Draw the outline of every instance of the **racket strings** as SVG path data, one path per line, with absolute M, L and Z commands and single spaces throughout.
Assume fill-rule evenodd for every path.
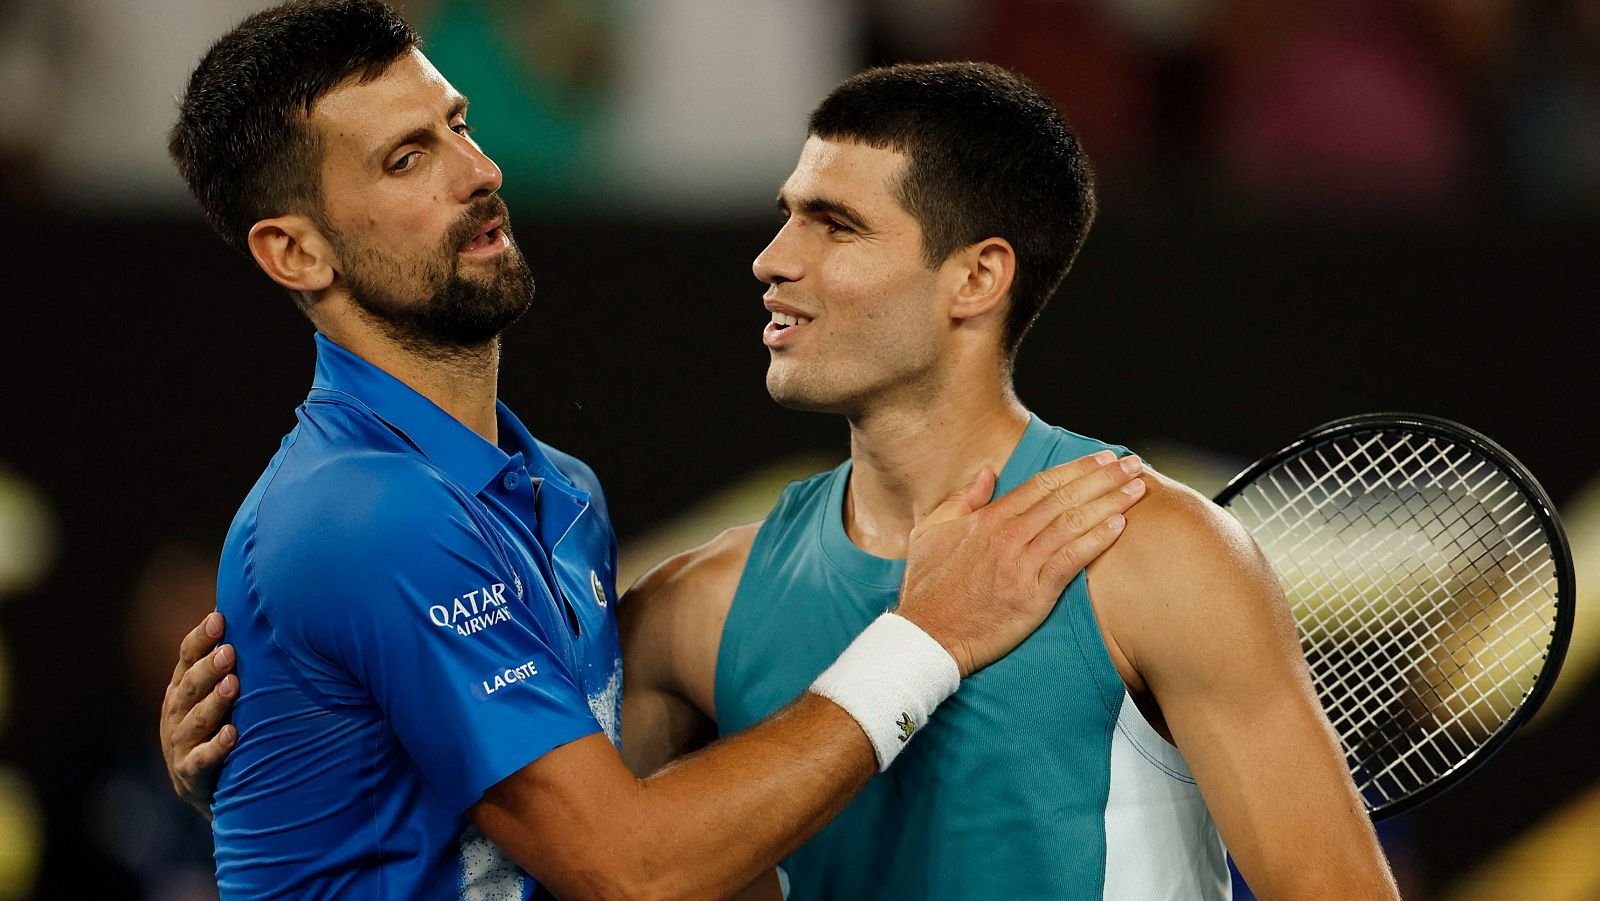
M 1441 702 L 1439 701 L 1445 701 L 1445 698 L 1438 698 L 1437 693 L 1438 683 L 1432 683 L 1429 688 L 1430 688 L 1429 694 L 1435 695 L 1434 702 L 1436 704 Z M 1468 718 L 1476 720 L 1474 721 L 1482 724 L 1482 719 L 1478 719 L 1477 715 L 1475 715 L 1475 711 L 1470 707 L 1466 710 Z M 1434 730 L 1439 735 L 1443 735 L 1446 739 L 1451 734 L 1444 730 L 1443 731 L 1441 727 L 1440 730 Z M 1426 625 L 1428 626 L 1430 632 L 1437 630 L 1437 623 L 1430 623 Z M 1417 635 L 1413 633 L 1411 636 L 1412 638 L 1420 640 L 1425 638 L 1421 635 Z M 1405 763 L 1409 761 L 1405 756 L 1401 758 L 1399 763 Z M 1475 685 L 1466 685 L 1468 686 L 1461 689 L 1464 690 L 1470 690 L 1470 688 L 1475 688 Z M 1448 674 L 1446 674 L 1446 680 L 1440 680 L 1440 682 L 1448 682 Z M 1486 699 L 1486 693 L 1480 690 L 1480 695 L 1485 696 Z M 1502 623 L 1496 623 L 1496 626 L 1502 626 Z M 1390 714 L 1390 717 L 1394 717 L 1398 714 Z M 1437 736 L 1430 736 L 1430 738 L 1437 738 Z M 1482 594 L 1482 592 L 1478 592 L 1478 594 Z M 1382 748 L 1381 751 L 1385 751 Z M 1370 685 L 1367 686 L 1370 688 Z M 1469 612 L 1470 614 L 1470 607 Z M 1403 640 L 1403 634 L 1402 637 Z
M 1423 615 L 1411 626 L 1397 633 L 1380 645 L 1380 652 L 1392 650 L 1403 658 L 1419 653 L 1431 656 L 1442 639 L 1440 629 L 1449 624 L 1435 610 Z M 1474 629 L 1481 638 L 1492 632 L 1515 634 L 1537 612 L 1525 610 L 1514 628 L 1506 628 L 1504 620 L 1512 611 L 1507 610 L 1490 622 Z M 1344 680 L 1333 687 L 1346 694 L 1358 691 L 1382 693 L 1392 688 L 1394 680 L 1404 674 L 1397 672 L 1388 682 L 1375 685 L 1368 680 L 1353 685 Z M 1450 683 L 1459 672 L 1473 662 L 1466 658 L 1457 664 L 1454 670 L 1442 671 L 1441 677 L 1423 686 L 1423 693 L 1434 693 L 1438 703 L 1446 703 L 1449 699 L 1437 696 L 1437 688 Z M 1525 665 L 1533 665 L 1542 655 L 1542 646 L 1535 641 L 1533 635 L 1526 635 L 1521 643 L 1506 646 L 1501 649 L 1504 657 L 1526 645 L 1535 653 L 1519 659 Z M 1469 616 L 1487 609 L 1486 605 L 1499 599 L 1500 595 L 1481 588 L 1471 593 L 1470 598 L 1475 601 L 1482 599 L 1487 603 L 1475 607 L 1463 605 L 1463 612 Z M 1538 571 L 1527 574 L 1507 588 L 1514 591 L 1524 582 L 1539 575 Z M 1400 650 L 1392 647 L 1405 640 L 1409 646 Z M 1548 560 L 1539 565 L 1541 569 L 1550 567 L 1552 562 Z
M 1229 505 L 1277 568 L 1294 614 L 1315 685 L 1362 792 L 1376 805 L 1403 797 L 1458 766 L 1503 727 L 1531 689 L 1549 647 L 1556 609 L 1555 563 L 1530 502 L 1501 469 L 1471 447 L 1411 433 L 1382 431 L 1340 437 L 1300 452 L 1253 482 Z
M 1417 635 L 1414 630 L 1408 636 L 1403 632 L 1399 640 L 1403 640 L 1406 636 L 1420 641 L 1429 636 Z M 1430 622 L 1426 622 L 1424 623 L 1430 633 L 1432 633 L 1436 631 L 1438 625 L 1436 618 L 1430 618 L 1436 621 Z M 1414 586 L 1408 586 L 1402 583 L 1399 587 L 1403 590 Z M 1476 592 L 1475 595 L 1485 594 L 1487 592 Z M 1437 686 L 1429 686 L 1436 690 Z M 1372 686 L 1364 686 L 1369 688 Z

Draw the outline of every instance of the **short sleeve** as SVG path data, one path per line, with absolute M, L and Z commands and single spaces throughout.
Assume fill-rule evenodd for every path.
M 488 788 L 554 748 L 600 730 L 569 663 L 569 639 L 557 603 L 537 576 L 524 578 L 499 540 L 462 495 L 423 462 L 398 455 L 375 455 L 326 467 L 316 475 L 319 491 L 294 491 L 294 497 L 318 499 L 294 508 L 263 498 L 251 564 L 262 608 L 280 645 L 330 703 L 374 706 L 433 787 L 455 810 L 466 810 Z

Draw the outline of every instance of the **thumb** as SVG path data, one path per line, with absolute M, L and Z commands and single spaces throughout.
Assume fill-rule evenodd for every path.
M 986 466 L 981 468 L 972 481 L 963 492 L 963 499 L 967 507 L 967 512 L 977 509 L 987 504 L 992 498 L 997 479 L 996 474 Z
M 913 531 L 914 535 L 923 533 L 930 529 L 969 514 L 988 503 L 992 495 L 996 478 L 994 473 L 987 467 L 982 467 L 971 482 L 953 492 L 944 501 L 918 521 Z

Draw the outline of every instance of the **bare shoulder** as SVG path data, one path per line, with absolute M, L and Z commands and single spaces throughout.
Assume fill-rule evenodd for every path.
M 1226 511 L 1189 487 L 1152 471 L 1144 475 L 1149 494 L 1127 513 L 1127 527 L 1118 541 L 1088 568 L 1093 601 L 1109 649 L 1126 683 L 1137 694 L 1152 673 L 1181 658 L 1202 660 L 1233 653 L 1247 653 L 1293 642 L 1293 627 L 1274 574 L 1250 535 Z
M 628 683 L 653 686 L 687 698 L 708 715 L 714 708 L 714 678 L 722 631 L 760 522 L 729 528 L 704 544 L 670 557 L 641 576 L 623 596 L 618 611 L 625 667 Z
M 725 608 L 730 604 L 754 539 L 762 523 L 756 522 L 726 529 L 708 542 L 668 558 L 645 573 L 624 594 L 618 613 L 624 619 L 638 619 L 663 613 L 665 608 L 690 607 Z
M 1204 572 L 1262 568 L 1265 564 L 1252 538 L 1232 516 L 1200 493 L 1155 471 L 1147 471 L 1143 476 L 1148 495 L 1127 513 L 1127 530 L 1101 558 L 1107 570 L 1114 570 L 1119 577 L 1165 582 L 1192 579 Z

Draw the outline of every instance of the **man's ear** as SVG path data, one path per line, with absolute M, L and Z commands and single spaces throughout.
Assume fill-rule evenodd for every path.
M 950 314 L 953 319 L 966 320 L 981 316 L 999 307 L 1010 292 L 1016 273 L 1016 254 L 1011 244 L 1003 238 L 994 237 L 985 239 L 956 252 L 951 262 L 955 264 L 958 281 Z
M 337 269 L 332 246 L 308 216 L 286 215 L 256 222 L 249 232 L 247 242 L 253 258 L 266 274 L 289 291 L 313 295 L 332 285 Z

